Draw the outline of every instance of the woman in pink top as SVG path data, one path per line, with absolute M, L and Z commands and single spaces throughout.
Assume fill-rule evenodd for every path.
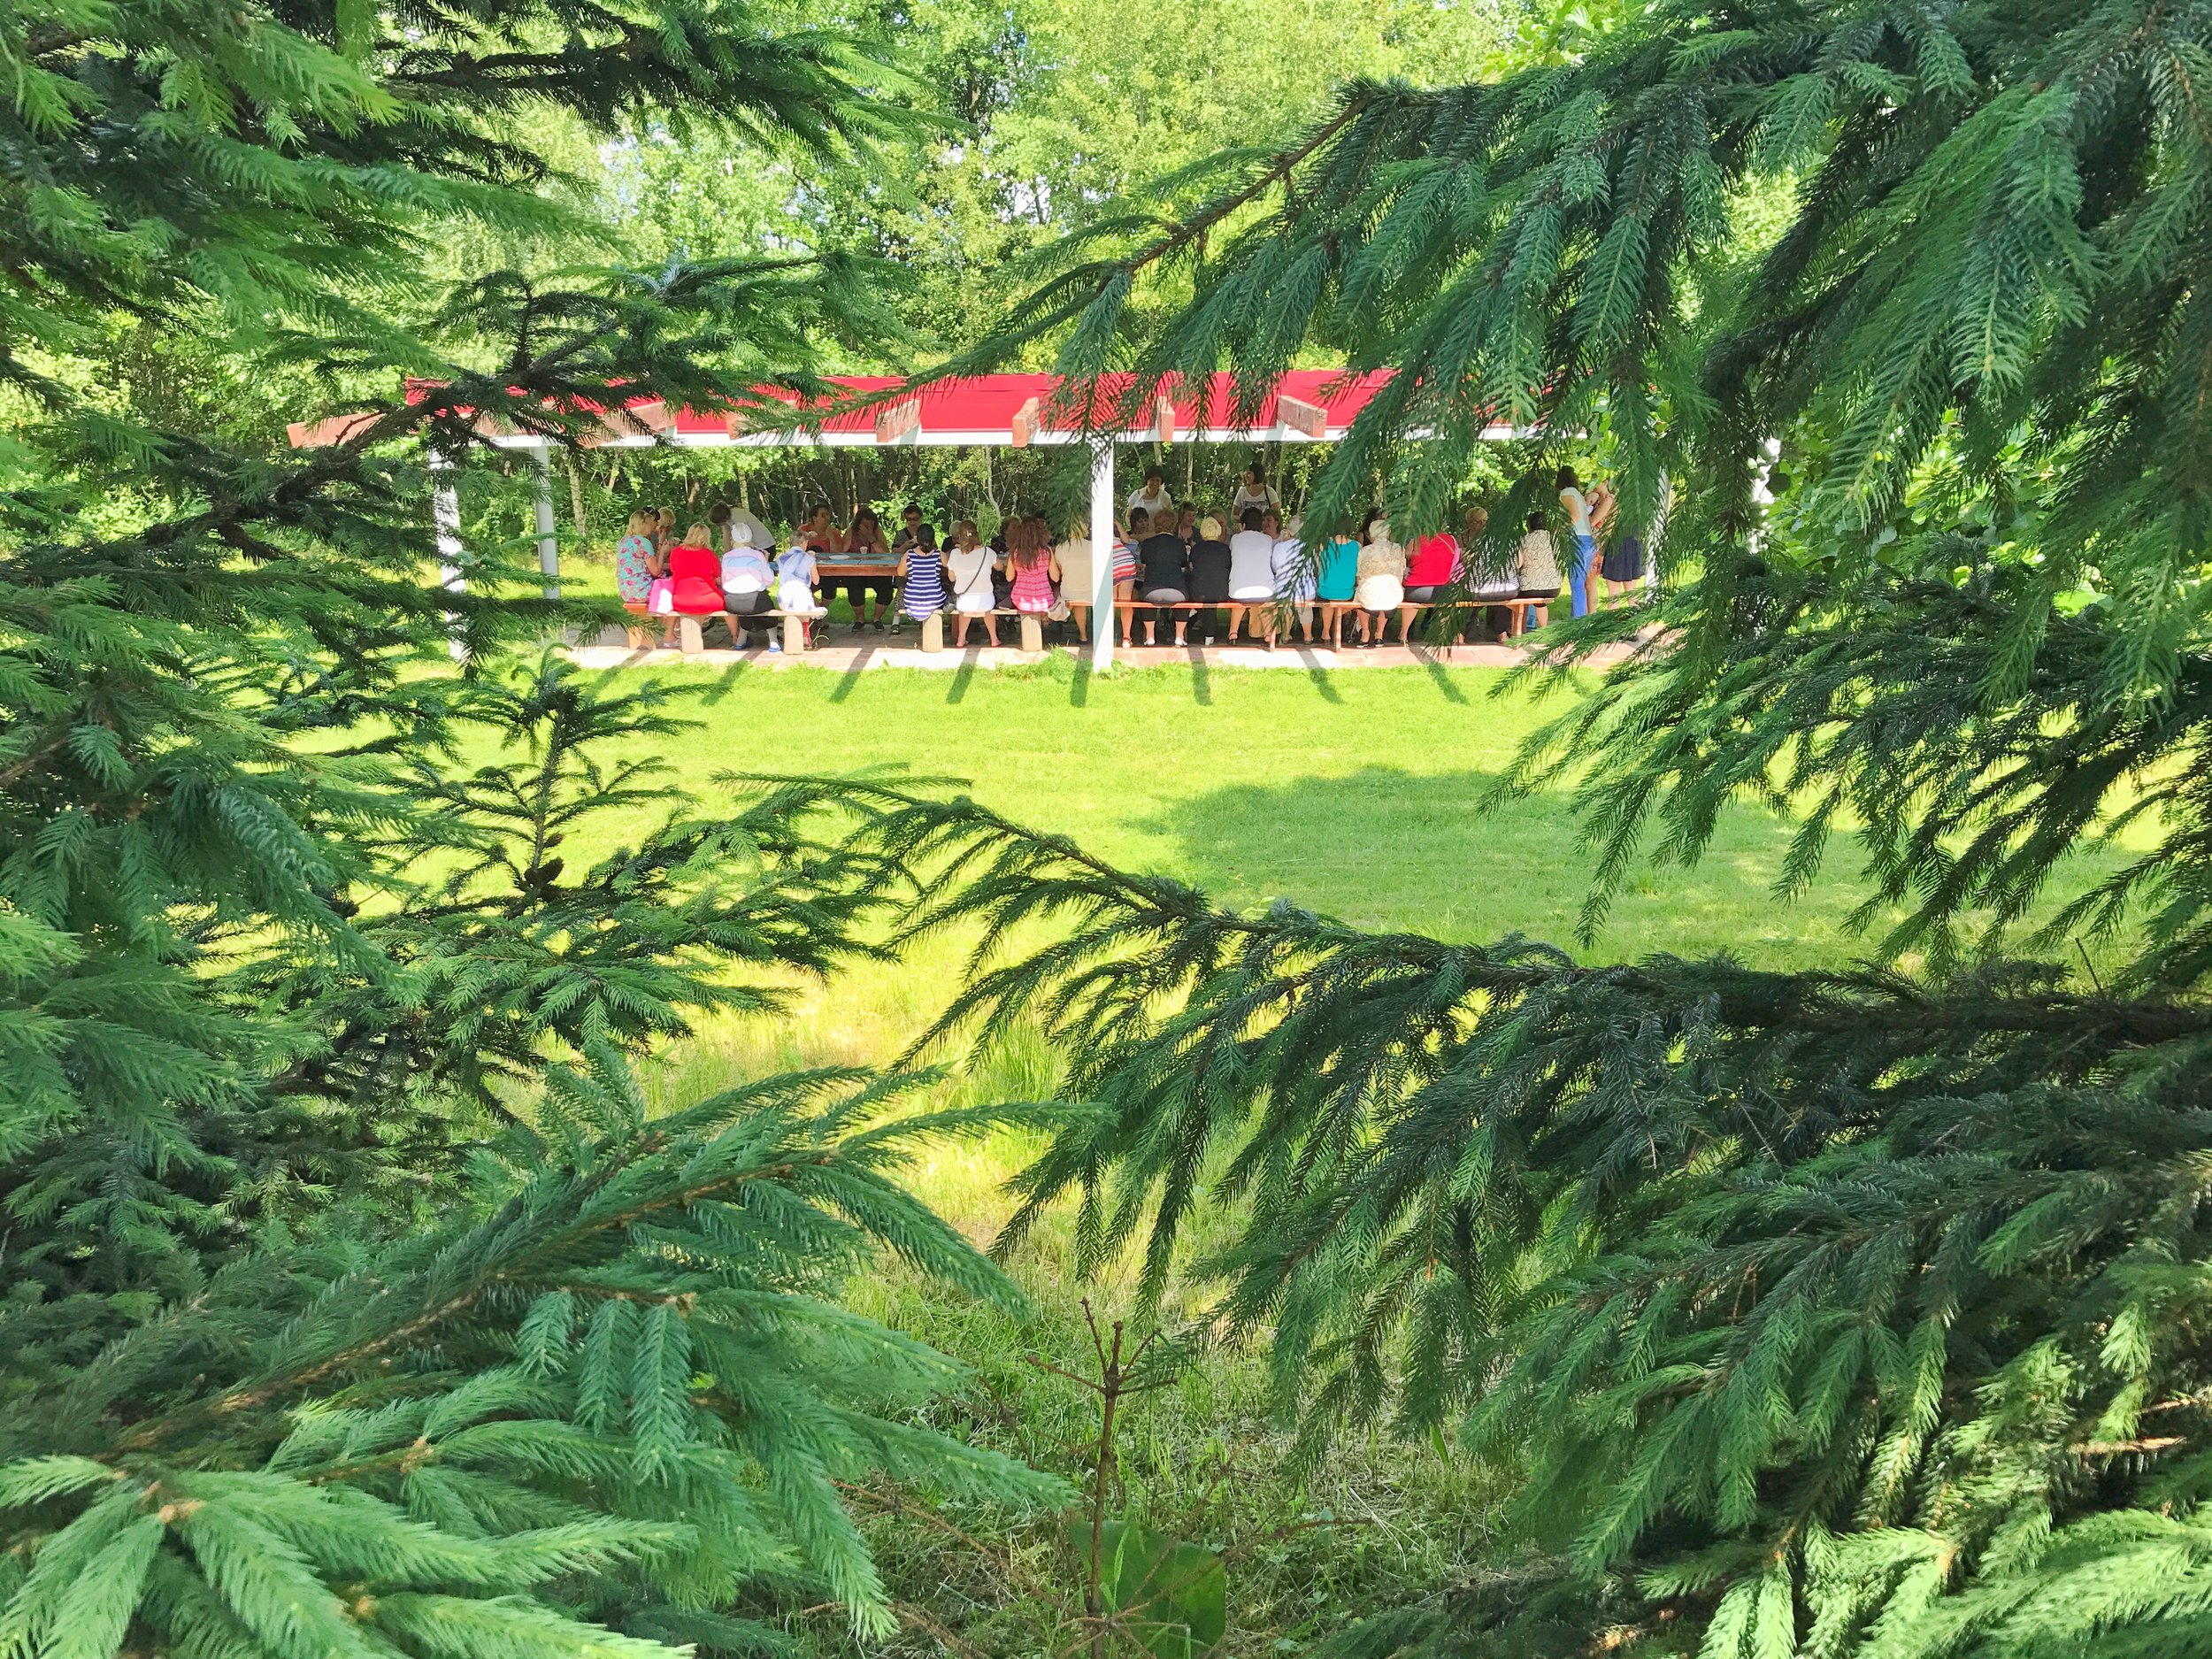
M 1037 520 L 1024 517 L 1007 521 L 1008 541 L 1007 565 L 1010 579 L 1010 605 L 1017 611 L 1039 615 L 1049 611 L 1055 603 L 1051 567 L 1051 548 Z

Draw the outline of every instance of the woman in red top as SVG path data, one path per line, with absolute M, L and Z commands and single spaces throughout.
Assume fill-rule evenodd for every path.
M 844 592 L 851 608 L 856 632 L 871 627 L 883 632 L 892 613 L 894 581 L 890 578 L 871 577 L 856 579 L 849 575 L 841 579 Z M 854 562 L 895 563 L 877 514 L 870 506 L 861 506 L 842 539 L 842 553 Z
M 1400 608 L 1401 640 L 1409 641 L 1415 636 L 1409 631 L 1419 605 L 1432 604 L 1460 578 L 1460 546 L 1454 535 L 1441 531 L 1417 541 L 1411 550 L 1405 582 L 1404 604 Z
M 666 619 L 663 643 L 669 643 L 679 615 L 719 616 L 725 613 L 725 599 L 720 586 L 720 559 L 713 546 L 713 533 L 708 523 L 694 523 L 682 541 L 669 551 L 668 563 L 674 614 Z

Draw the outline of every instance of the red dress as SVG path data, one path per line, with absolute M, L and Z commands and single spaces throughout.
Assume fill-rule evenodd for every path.
M 726 601 L 719 585 L 720 561 L 711 549 L 680 544 L 669 553 L 670 573 L 672 580 L 672 605 L 677 613 L 707 614 L 723 611 Z

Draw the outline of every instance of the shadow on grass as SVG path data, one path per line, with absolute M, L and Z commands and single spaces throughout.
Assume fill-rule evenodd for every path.
M 1791 827 L 1753 810 L 1729 813 L 1705 858 L 1691 870 L 1640 866 L 1630 878 L 1594 946 L 1576 942 L 1576 926 L 1593 877 L 1594 855 L 1578 843 L 1578 823 L 1563 796 L 1544 794 L 1483 809 L 1497 774 L 1473 769 L 1429 774 L 1371 765 L 1343 775 L 1245 779 L 1182 798 L 1134 827 L 1168 839 L 1173 849 L 1162 863 L 1222 903 L 1246 910 L 1279 898 L 1362 927 L 1484 942 L 1516 932 L 1555 942 L 1591 961 L 1633 958 L 1661 949 L 1694 956 L 1725 949 L 1763 965 L 1794 966 L 1863 949 L 1845 924 L 1862 892 L 1841 866 L 1794 902 L 1777 901 L 1771 889 L 1786 852 Z

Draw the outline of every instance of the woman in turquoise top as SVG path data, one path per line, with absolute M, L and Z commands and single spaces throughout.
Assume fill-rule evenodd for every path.
M 1338 644 L 1341 618 L 1353 607 L 1356 585 L 1359 543 L 1352 534 L 1350 521 L 1340 518 L 1319 556 L 1315 596 L 1321 608 L 1320 624 L 1333 645 Z

